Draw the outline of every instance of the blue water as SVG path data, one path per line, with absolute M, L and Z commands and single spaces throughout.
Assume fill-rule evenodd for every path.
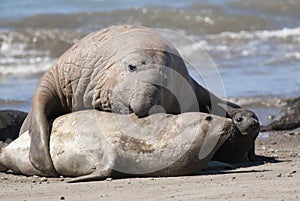
M 192 5 L 194 3 L 199 2 L 199 0 L 187 0 L 183 1 L 179 0 L 163 0 L 165 1 L 157 0 L 138 0 L 140 1 L 132 0 L 112 0 L 108 1 L 100 0 L 20 0 L 1 0 L 0 9 L 0 17 L 9 18 L 18 18 L 22 17 L 35 15 L 40 14 L 52 14 L 54 13 L 67 14 L 83 12 L 104 11 L 110 11 L 124 9 L 129 9 L 140 6 L 168 7 L 180 8 Z M 213 2 L 222 2 L 219 0 L 217 1 L 210 1 Z

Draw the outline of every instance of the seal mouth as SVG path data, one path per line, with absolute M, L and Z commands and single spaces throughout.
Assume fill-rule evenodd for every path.
M 143 105 L 141 105 L 136 108 L 132 108 L 131 103 L 128 107 L 128 108 L 131 113 L 135 113 L 139 118 L 143 118 L 144 117 L 149 116 L 150 108 L 152 108 L 155 104 L 156 106 L 155 101 L 151 100 L 150 99 L 149 103 L 147 103 Z
M 128 108 L 130 112 L 130 113 L 134 113 L 134 112 L 130 104 L 129 103 Z
M 259 133 L 260 129 L 259 123 L 255 123 L 253 124 L 246 129 L 244 133 L 241 134 L 251 136 L 253 135 L 257 135 Z
M 159 101 L 157 94 L 158 96 L 158 89 L 155 85 L 149 84 L 145 85 L 144 84 L 143 88 L 139 88 L 137 89 L 130 95 L 129 100 L 128 108 L 131 112 L 135 113 L 138 117 L 144 117 L 149 115 L 149 112 L 150 108 L 157 104 Z
M 260 129 L 258 128 L 250 128 L 244 133 L 242 134 L 248 136 L 257 135 L 259 133 Z

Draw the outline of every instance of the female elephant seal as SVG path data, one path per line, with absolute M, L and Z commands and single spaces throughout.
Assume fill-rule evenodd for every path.
M 19 133 L 28 130 L 32 138 L 30 148 L 30 160 L 34 167 L 48 175 L 56 176 L 56 172 L 49 153 L 49 141 L 50 133 L 49 120 L 70 112 L 88 109 L 94 109 L 125 114 L 132 112 L 141 117 L 157 112 L 155 108 L 173 114 L 190 111 L 198 111 L 225 116 L 225 110 L 217 104 L 221 103 L 226 104 L 192 79 L 189 75 L 184 62 L 175 48 L 167 41 L 154 31 L 145 27 L 129 26 L 114 26 L 98 31 L 87 36 L 78 42 L 59 58 L 57 62 L 44 74 L 37 87 L 32 100 L 32 107 Z M 161 107 L 152 107 L 159 104 Z
M 54 121 L 50 138 L 50 155 L 58 175 L 77 177 L 76 181 L 103 179 L 107 177 L 122 177 L 131 175 L 150 176 L 168 176 L 187 175 L 196 173 L 202 169 L 210 160 L 215 152 L 223 143 L 227 139 L 236 131 L 235 126 L 230 119 L 204 113 L 194 112 L 175 115 L 161 113 L 142 118 L 138 118 L 135 114 L 119 114 L 96 111 L 97 110 L 85 110 L 61 116 Z M 27 175 L 53 176 L 51 174 L 43 173 L 33 167 L 29 160 L 29 155 L 30 135 L 26 132 L 9 145 L 1 150 L 0 159 L 0 169 L 4 171 L 9 169 L 16 173 Z

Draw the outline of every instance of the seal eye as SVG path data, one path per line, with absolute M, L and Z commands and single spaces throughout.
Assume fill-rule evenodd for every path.
M 207 121 L 212 121 L 213 117 L 212 116 L 208 116 L 204 119 Z
M 240 117 L 235 120 L 238 122 L 242 122 L 244 120 L 242 119 L 244 118 Z
M 253 118 L 257 120 L 258 120 L 257 116 L 254 114 L 253 113 L 252 118 Z
M 130 72 L 134 72 L 137 68 L 136 66 L 130 64 L 128 65 L 128 69 Z

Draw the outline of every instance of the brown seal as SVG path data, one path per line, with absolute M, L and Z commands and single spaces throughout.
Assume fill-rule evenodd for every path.
M 262 132 L 266 131 L 275 130 L 291 130 L 300 127 L 300 97 L 290 100 L 287 101 L 286 106 L 282 108 L 278 116 L 276 116 L 270 123 L 261 126 L 261 130 Z
M 50 156 L 49 149 L 50 127 L 48 121 L 69 112 L 90 109 L 95 109 L 103 111 L 126 114 L 132 112 L 141 117 L 163 110 L 167 113 L 176 114 L 190 111 L 210 113 L 225 116 L 226 111 L 218 103 L 226 104 L 228 103 L 218 98 L 200 85 L 190 77 L 183 60 L 175 48 L 167 41 L 154 31 L 145 27 L 131 26 L 114 26 L 93 33 L 85 37 L 78 42 L 59 58 L 57 62 L 44 74 L 37 87 L 32 100 L 32 107 L 22 127 L 21 133 L 28 129 L 32 138 L 30 148 L 30 160 L 37 169 L 49 175 L 57 175 Z M 229 107 L 239 107 L 231 103 Z
M 14 110 L 3 110 L 1 111 L 0 112 L 0 141 L 4 141 L 3 142 L 7 141 L 11 141 L 17 138 L 19 134 L 20 129 L 23 122 L 27 115 L 27 113 L 25 112 Z
M 255 113 L 249 110 L 245 109 L 236 109 L 232 110 L 227 110 L 230 117 L 234 122 L 239 132 L 237 132 L 222 145 L 218 150 L 214 156 L 212 160 L 215 160 L 230 163 L 249 161 L 256 161 L 257 159 L 255 152 L 255 141 L 259 133 L 260 126 L 259 121 Z

